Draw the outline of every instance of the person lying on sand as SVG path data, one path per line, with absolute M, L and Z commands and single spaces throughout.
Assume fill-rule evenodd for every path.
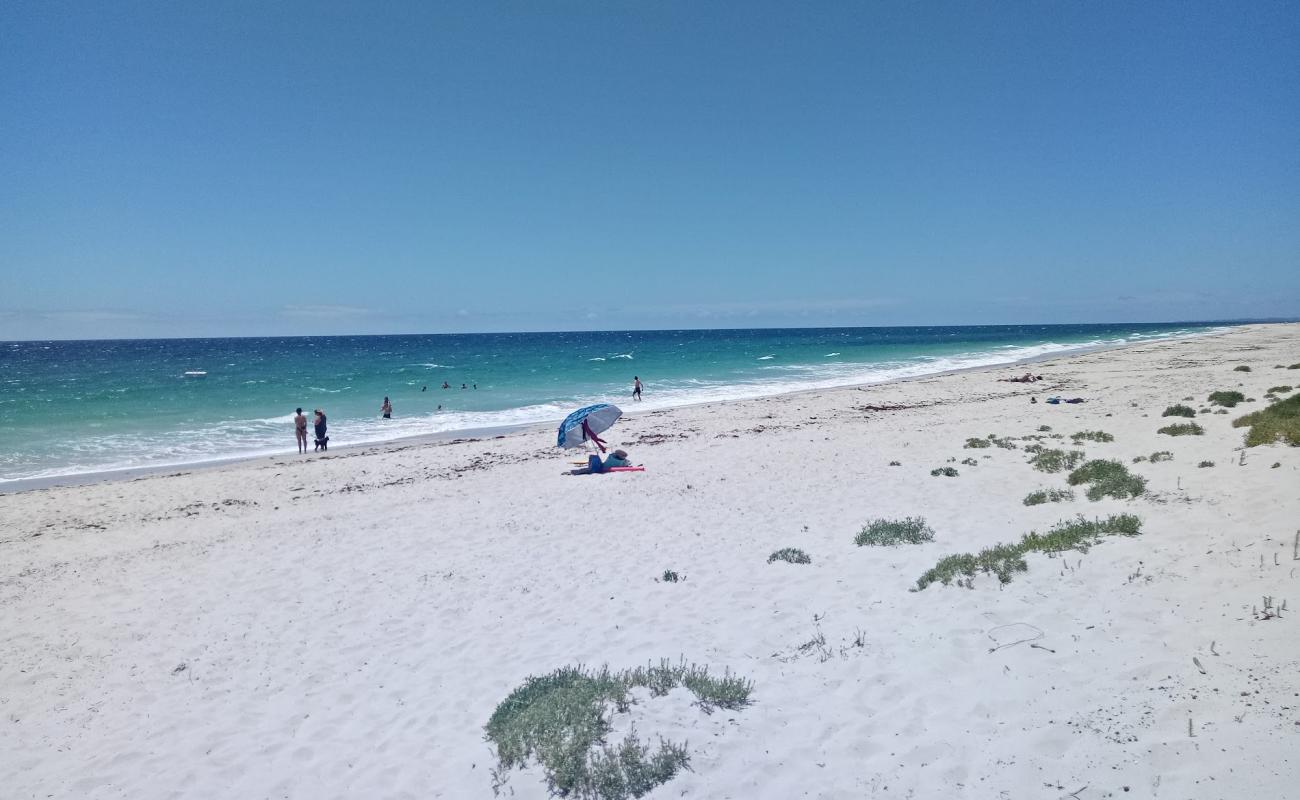
M 606 457 L 603 462 L 598 455 L 593 454 L 588 457 L 588 467 L 572 470 L 565 474 L 571 475 L 602 474 L 606 472 L 612 467 L 624 467 L 632 465 L 625 450 L 618 449 Z

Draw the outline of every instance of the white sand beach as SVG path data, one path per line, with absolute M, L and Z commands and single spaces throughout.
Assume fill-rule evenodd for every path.
M 0 495 L 0 762 L 4 798 L 492 798 L 496 754 L 483 729 L 498 704 L 528 677 L 575 664 L 620 669 L 682 659 L 752 680 L 749 706 L 705 713 L 682 688 L 611 715 L 616 738 L 633 724 L 644 739 L 686 742 L 691 768 L 646 795 L 655 798 L 1170 798 L 1280 800 L 1300 791 L 1300 448 L 1276 444 L 1246 449 L 1232 419 L 1264 407 L 1269 387 L 1300 382 L 1300 345 L 1300 324 L 1243 326 L 1218 334 L 1037 362 L 1040 384 L 998 382 L 1027 368 L 989 368 L 886 385 L 830 390 L 640 414 L 632 404 L 607 437 L 646 472 L 582 477 L 563 475 L 575 453 L 558 451 L 549 430 L 445 443 L 411 443 L 297 457 L 287 428 L 284 457 L 86 485 Z M 1137 514 L 1141 535 L 1108 537 L 1085 553 L 1031 554 L 1009 584 L 981 573 L 969 587 L 915 584 L 943 556 L 1012 542 L 1064 519 Z M 1042 444 L 1120 461 L 1148 481 L 1146 494 L 1133 500 L 1074 500 L 1024 506 L 1029 491 L 1066 488 L 1066 474 L 1035 471 L 1023 448 L 1052 433 Z M 894 547 L 855 546 L 854 538 L 870 519 L 924 516 L 935 541 Z M 1175 402 L 1205 409 L 1209 391 L 1237 389 L 1255 401 L 1188 420 L 1160 415 Z M 545 798 L 543 770 L 535 766 L 503 775 L 502 796 Z M 1206 429 L 1201 436 L 1162 436 L 1158 427 L 1192 420 Z M 811 564 L 767 563 L 783 547 L 802 548 Z M 966 439 L 993 434 L 1015 447 L 965 448 Z M 1069 441 L 1077 431 L 1107 431 L 1114 442 Z M 1051 395 L 1086 398 L 1081 405 L 1043 403 Z

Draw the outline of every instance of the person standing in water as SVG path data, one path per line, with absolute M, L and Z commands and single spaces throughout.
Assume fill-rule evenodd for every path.
M 384 419 L 391 419 L 392 413 L 392 408 L 389 397 L 385 396 L 380 410 Z
M 296 408 L 296 414 L 293 419 L 295 426 L 295 432 L 298 448 L 298 452 L 303 455 L 306 451 L 307 437 L 307 420 L 303 412 L 302 408 Z
M 643 385 L 638 376 L 634 376 L 634 388 L 632 394 L 633 401 L 641 401 Z

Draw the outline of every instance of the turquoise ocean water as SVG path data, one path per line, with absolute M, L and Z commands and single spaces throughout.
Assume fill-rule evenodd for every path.
M 868 383 L 1138 340 L 1203 333 L 1216 327 L 1210 323 L 1163 324 L 722 330 L 34 342 L 0 342 L 0 483 L 128 468 L 190 464 L 227 458 L 295 452 L 291 418 L 296 407 L 325 409 L 334 447 L 419 435 L 558 421 L 572 409 L 593 401 L 614 402 L 628 409 L 634 375 L 646 385 L 642 411 L 706 401 L 747 398 L 804 389 Z M 396 417 L 382 420 L 378 410 L 385 395 L 391 398 Z

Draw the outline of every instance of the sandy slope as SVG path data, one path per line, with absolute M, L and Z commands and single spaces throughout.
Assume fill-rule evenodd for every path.
M 752 707 L 705 716 L 681 692 L 635 707 L 638 731 L 689 740 L 694 770 L 657 789 L 653 797 L 1105 798 L 1293 798 L 1300 772 L 1300 567 L 1291 546 L 1300 524 L 1300 449 L 1275 446 L 1245 451 L 1228 415 L 1200 415 L 1205 437 L 1157 436 L 1166 404 L 1239 385 L 1252 398 L 1278 383 L 1300 384 L 1300 372 L 1272 368 L 1300 361 L 1300 325 L 1277 325 L 1052 361 L 1033 368 L 1050 379 L 1033 387 L 996 382 L 1008 369 L 631 416 L 612 432 L 647 473 L 562 478 L 567 459 L 541 434 L 260 461 L 186 474 L 0 496 L 0 761 L 5 797 L 489 798 L 494 756 L 481 731 L 496 704 L 528 675 L 576 662 L 622 667 L 679 657 L 737 671 L 756 683 Z M 1044 423 L 1060 433 L 1102 428 L 1117 441 L 1085 446 L 1089 456 L 1123 459 L 1170 449 L 1173 461 L 1135 465 L 1151 492 L 1139 500 L 1021 505 L 1032 488 L 1064 486 L 1064 476 L 1034 472 L 1019 449 L 963 450 L 967 436 L 1032 434 Z M 1007 586 L 909 588 L 940 556 L 1006 541 L 1072 515 L 1139 514 L 1145 534 L 1058 558 L 1030 556 L 1030 571 Z M 938 532 L 935 543 L 896 549 L 856 548 L 852 537 L 869 518 L 923 514 Z M 515 772 L 503 791 L 522 798 L 546 796 L 539 773 Z M 766 564 L 767 554 L 788 545 L 808 551 L 812 565 Z M 1090 398 L 1083 406 L 1031 405 L 1027 398 L 1057 393 Z M 1281 619 L 1257 620 L 1265 594 L 1290 601 Z M 958 478 L 930 477 L 930 469 L 973 456 Z M 990 651 L 1032 628 L 1043 638 Z M 667 568 L 685 575 L 676 585 L 655 580 Z M 827 647 L 799 649 L 822 633 Z

